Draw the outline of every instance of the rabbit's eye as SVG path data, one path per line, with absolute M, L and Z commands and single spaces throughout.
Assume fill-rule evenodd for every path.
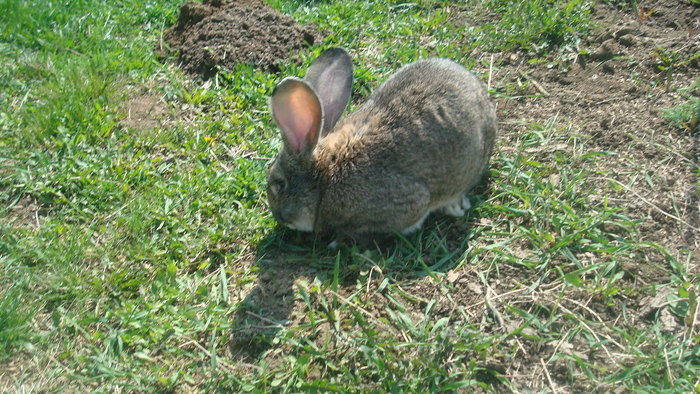
M 285 190 L 287 186 L 287 182 L 284 180 L 275 180 L 271 182 L 269 186 L 271 191 L 273 195 L 277 196 L 280 192 Z

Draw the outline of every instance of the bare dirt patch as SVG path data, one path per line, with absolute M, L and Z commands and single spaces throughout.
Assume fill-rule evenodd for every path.
M 119 120 L 122 128 L 143 132 L 157 132 L 161 129 L 173 128 L 182 125 L 192 125 L 199 114 L 207 109 L 201 106 L 193 105 L 177 100 L 168 99 L 161 86 L 154 84 L 140 88 L 130 87 L 125 90 L 124 102 L 119 109 Z M 211 83 L 207 81 L 201 87 L 206 90 Z
M 123 114 L 122 125 L 128 128 L 144 130 L 148 130 L 153 129 L 169 121 L 169 115 L 167 105 L 162 97 L 153 92 L 147 91 L 129 96 L 127 100 L 126 106 L 123 110 Z
M 46 215 L 46 212 L 42 212 L 42 208 L 35 199 L 26 196 L 21 199 L 11 206 L 7 218 L 8 222 L 12 223 L 17 226 L 22 226 L 33 229 L 39 229 L 43 220 L 43 216 Z
M 260 0 L 223 1 L 219 0 L 209 0 L 201 4 L 189 2 L 182 5 L 178 22 L 166 32 L 164 38 L 171 49 L 179 52 L 179 62 L 186 71 L 208 77 L 213 75 L 220 69 L 225 68 L 232 69 L 237 63 L 249 64 L 261 69 L 274 72 L 279 71 L 279 63 L 296 58 L 299 52 L 318 40 L 319 34 L 313 25 L 298 25 L 294 19 L 271 8 Z

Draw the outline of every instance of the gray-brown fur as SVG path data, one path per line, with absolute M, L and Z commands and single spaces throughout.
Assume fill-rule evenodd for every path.
M 285 145 L 270 173 L 269 182 L 279 185 L 282 178 L 287 186 L 268 192 L 272 212 L 283 224 L 290 225 L 298 212 L 303 211 L 313 216 L 313 231 L 331 231 L 353 237 L 368 233 L 386 233 L 416 229 L 429 213 L 457 201 L 476 185 L 487 168 L 495 137 L 495 113 L 482 84 L 475 76 L 458 64 L 446 59 L 425 59 L 405 66 L 390 78 L 371 95 L 363 107 L 331 127 L 326 123 L 323 128 L 331 132 L 318 138 L 317 144 L 309 150 L 297 152 L 290 145 L 285 127 L 281 125 Z M 273 113 L 285 111 L 279 104 L 273 103 Z M 335 56 L 348 56 L 336 48 Z M 288 81 L 293 87 L 298 81 Z M 328 101 L 321 97 L 322 106 Z M 318 89 L 309 85 L 314 92 Z

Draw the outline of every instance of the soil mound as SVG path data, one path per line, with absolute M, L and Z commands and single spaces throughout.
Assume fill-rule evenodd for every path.
M 235 64 L 242 63 L 250 64 L 258 68 L 274 72 L 279 71 L 279 63 L 291 58 L 296 58 L 299 52 L 318 40 L 319 34 L 315 26 L 309 24 L 303 25 L 297 24 L 294 19 L 271 8 L 260 0 L 235 0 L 231 1 L 209 0 L 202 3 L 189 2 L 182 5 L 177 23 L 166 31 L 164 38 L 170 49 L 179 52 L 179 62 L 187 72 L 200 74 L 206 78 L 213 76 L 219 68 L 232 68 Z

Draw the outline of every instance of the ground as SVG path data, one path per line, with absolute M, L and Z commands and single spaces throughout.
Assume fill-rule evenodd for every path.
M 275 155 L 277 134 L 266 112 L 266 100 L 275 84 L 289 73 L 298 77 L 321 45 L 347 45 L 357 65 L 352 110 L 407 57 L 373 34 L 373 24 L 345 27 L 333 15 L 313 14 L 321 1 L 298 7 L 294 18 L 256 0 L 181 4 L 177 19 L 153 45 L 164 67 L 181 67 L 187 92 L 174 98 L 165 77 L 128 89 L 118 108 L 118 128 L 131 138 L 165 142 L 136 142 L 133 149 L 148 156 L 131 188 L 159 187 L 167 198 L 142 203 L 161 206 L 144 235 L 118 221 L 140 196 L 127 198 L 94 222 L 126 233 L 111 244 L 109 231 L 91 229 L 90 245 L 138 245 L 131 253 L 84 257 L 100 278 L 122 275 L 110 281 L 59 282 L 33 320 L 43 333 L 53 324 L 80 339 L 55 334 L 66 343 L 38 358 L 26 346 L 0 365 L 0 388 L 125 388 L 194 391 L 221 388 L 236 390 L 297 390 L 562 392 L 647 390 L 698 391 L 698 313 L 696 293 L 700 271 L 700 133 L 698 129 L 700 64 L 700 12 L 696 1 L 598 2 L 590 9 L 590 30 L 577 40 L 500 48 L 474 37 L 493 33 L 507 11 L 466 3 L 426 2 L 391 4 L 397 31 L 412 35 L 421 56 L 448 56 L 460 61 L 483 79 L 497 108 L 498 138 L 490 175 L 472 196 L 473 209 L 463 218 L 429 217 L 424 230 L 407 237 L 398 235 L 366 249 L 348 245 L 336 250 L 325 247 L 331 238 L 276 228 L 264 205 L 264 168 Z M 16 194 L 5 218 L 15 228 L 38 233 L 56 209 L 42 202 L 40 192 Z M 112 286 L 85 304 L 95 315 L 70 317 L 72 293 Z M 438 15 L 437 22 L 401 27 L 404 6 L 408 13 Z M 161 185 L 146 180 L 168 175 L 175 168 L 196 174 Z M 18 160 L 8 159 L 0 174 L 8 179 Z M 225 79 L 234 93 L 212 94 Z M 218 229 L 203 240 L 194 236 L 208 226 Z M 72 368 L 70 377 L 60 377 L 63 359 Z M 194 137 L 164 137 L 172 129 Z M 61 237 L 65 241 L 70 233 L 66 224 Z M 175 220 L 192 212 L 193 219 Z M 119 355 L 102 361 L 112 351 Z

